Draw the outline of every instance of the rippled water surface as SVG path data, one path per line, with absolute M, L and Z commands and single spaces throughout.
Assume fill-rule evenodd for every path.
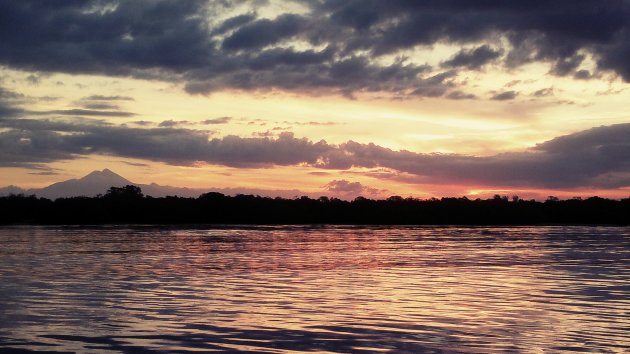
M 630 228 L 564 227 L 506 228 L 406 227 L 242 227 L 170 229 L 148 227 L 58 228 L 14 227 L 0 229 L 0 352 L 228 352 L 237 350 L 264 353 L 304 351 L 316 353 L 376 352 L 443 353 L 567 352 L 630 353 Z

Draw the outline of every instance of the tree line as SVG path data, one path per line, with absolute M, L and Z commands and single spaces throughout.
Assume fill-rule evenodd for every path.
M 618 200 L 596 197 L 561 200 L 551 196 L 546 201 L 524 200 L 517 197 L 510 198 L 498 195 L 489 199 L 450 198 L 430 199 L 403 198 L 399 196 L 376 200 L 358 197 L 350 201 L 326 197 L 316 199 L 305 197 L 290 199 L 243 195 L 230 196 L 212 192 L 193 198 L 172 196 L 156 198 L 143 195 L 139 187 L 130 185 L 123 187 L 111 187 L 105 194 L 94 197 L 74 197 L 51 200 L 34 196 L 14 195 L 0 197 L 0 224 L 215 224 L 357 224 L 412 225 L 535 225 L 558 224 L 599 224 L 630 225 L 630 198 Z

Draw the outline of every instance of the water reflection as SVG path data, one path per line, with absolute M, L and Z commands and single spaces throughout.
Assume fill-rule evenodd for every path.
M 511 228 L 443 228 L 283 227 L 192 229 L 124 228 L 18 228 L 0 228 L 0 347 L 14 351 L 87 352 L 140 352 L 245 351 L 262 353 L 296 351 L 345 353 L 350 352 L 498 352 L 626 352 L 630 347 L 630 228 L 561 227 Z

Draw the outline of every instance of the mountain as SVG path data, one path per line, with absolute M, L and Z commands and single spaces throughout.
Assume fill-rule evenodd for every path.
M 121 187 L 127 185 L 132 185 L 133 183 L 108 169 L 100 171 L 94 171 L 79 179 L 72 179 L 61 182 L 55 183 L 45 188 L 28 190 L 25 194 L 34 194 L 40 197 L 55 199 L 60 197 L 77 196 L 94 196 L 98 194 L 103 194 L 111 187 Z
M 147 185 L 135 183 L 123 177 L 108 169 L 104 169 L 101 171 L 94 171 L 83 177 L 78 179 L 72 179 L 55 183 L 43 188 L 25 189 L 15 186 L 11 186 L 0 188 L 0 195 L 18 194 L 33 195 L 50 199 L 55 199 L 65 197 L 86 196 L 91 197 L 101 194 L 105 194 L 110 187 L 121 187 L 127 185 L 134 185 L 140 187 L 144 194 L 156 197 L 161 197 L 169 195 L 176 195 L 186 197 L 195 197 L 207 191 L 202 190 L 165 186 L 161 186 L 154 183 Z
M 25 189 L 15 186 L 11 186 L 0 188 L 0 196 L 14 194 L 34 195 L 50 199 L 55 199 L 64 197 L 85 196 L 91 197 L 100 194 L 105 194 L 110 187 L 121 187 L 127 185 L 135 185 L 142 189 L 143 194 L 155 197 L 173 196 L 188 197 L 196 197 L 204 193 L 211 191 L 222 193 L 227 195 L 246 194 L 258 195 L 274 197 L 278 196 L 288 198 L 304 195 L 306 194 L 297 190 L 264 190 L 252 188 L 219 188 L 195 189 L 183 187 L 163 186 L 155 183 L 147 184 L 142 184 L 134 183 L 108 169 L 104 169 L 101 171 L 94 171 L 83 177 L 78 179 L 72 179 L 55 183 L 47 187 L 35 189 Z

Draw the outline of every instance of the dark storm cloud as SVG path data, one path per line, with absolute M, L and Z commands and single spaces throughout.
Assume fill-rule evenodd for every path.
M 454 68 L 459 67 L 463 67 L 476 70 L 500 57 L 502 51 L 493 49 L 487 45 L 483 45 L 473 50 L 463 50 L 459 52 L 450 59 L 442 63 L 442 67 L 450 67 Z
M 24 111 L 18 108 L 16 108 L 12 106 L 3 104 L 2 100 L 1 102 L 0 100 L 0 119 L 4 117 L 17 116 L 21 115 Z
M 485 185 L 541 187 L 554 188 L 593 187 L 621 187 L 630 185 L 630 123 L 610 126 L 596 128 L 554 139 L 542 144 L 531 150 L 519 153 L 508 153 L 485 157 L 480 157 L 451 154 L 422 154 L 405 151 L 395 151 L 372 144 L 361 144 L 354 142 L 345 143 L 327 157 L 324 167 L 346 168 L 357 166 L 372 168 L 384 167 L 418 176 L 416 182 L 431 183 L 473 183 Z
M 24 111 L 22 108 L 15 107 L 15 103 L 27 97 L 20 93 L 5 89 L 0 86 L 0 119 L 7 117 L 12 117 L 21 115 Z
M 81 154 L 80 150 L 75 151 L 73 146 L 66 144 L 61 136 L 57 133 L 44 130 L 37 130 L 29 131 L 14 129 L 0 132 L 0 166 L 7 167 L 25 167 L 38 166 L 37 163 L 44 163 L 73 158 L 73 154 Z
M 274 18 L 263 18 L 256 12 L 236 14 L 215 24 L 212 20 L 238 7 L 231 2 L 154 0 L 120 1 L 49 1 L 0 1 L 0 64 L 37 73 L 58 72 L 129 76 L 185 82 L 190 93 L 205 93 L 225 89 L 257 90 L 275 88 L 299 91 L 331 90 L 351 96 L 355 91 L 391 92 L 397 95 L 441 96 L 446 92 L 440 81 L 432 88 L 428 79 L 438 73 L 420 63 L 375 61 L 383 54 L 398 54 L 402 50 L 439 43 L 448 43 L 476 49 L 462 51 L 442 62 L 445 67 L 477 69 L 490 62 L 499 63 L 512 67 L 534 61 L 549 62 L 552 74 L 580 78 L 598 77 L 596 72 L 584 72 L 585 55 L 592 56 L 598 70 L 612 71 L 630 80 L 630 0 L 525 1 L 478 1 L 330 0 L 306 2 L 307 10 L 304 14 L 283 13 Z M 506 41 L 510 45 L 497 47 Z
M 38 1 L 3 2 L 0 6 L 0 45 L 3 63 L 26 69 L 75 73 L 131 74 L 136 70 L 162 68 L 177 72 L 201 65 L 200 56 L 207 56 L 211 50 L 207 42 L 207 32 L 203 25 L 204 3 L 200 1 L 157 1 L 56 1 L 52 2 Z
M 271 44 L 277 43 L 279 41 L 294 36 L 300 32 L 301 27 L 306 21 L 300 16 L 288 14 L 280 16 L 274 20 L 262 19 L 242 27 L 237 30 L 230 36 L 223 41 L 222 46 L 223 49 L 232 50 L 255 49 Z
M 133 128 L 91 119 L 75 120 L 12 119 L 5 114 L 0 121 L 0 166 L 13 166 L 32 167 L 49 162 L 99 154 L 158 161 L 176 165 L 194 165 L 201 162 L 228 166 L 258 168 L 262 167 L 304 165 L 323 169 L 384 168 L 406 173 L 414 177 L 414 183 L 445 184 L 468 183 L 487 186 L 565 188 L 589 187 L 614 188 L 630 186 L 630 123 L 600 127 L 556 138 L 523 152 L 480 157 L 454 154 L 422 154 L 403 150 L 397 151 L 373 144 L 364 144 L 351 141 L 338 145 L 329 144 L 324 141 L 314 142 L 304 138 L 296 138 L 292 133 L 282 132 L 277 138 L 228 136 L 209 139 L 209 131 L 171 127 Z
M 219 26 L 214 29 L 214 34 L 222 34 L 233 29 L 238 28 L 246 24 L 255 20 L 256 18 L 254 14 L 250 13 L 249 14 L 245 14 L 232 17 L 222 22 Z
M 320 51 L 309 50 L 298 52 L 291 49 L 280 49 L 272 49 L 261 52 L 259 55 L 251 57 L 248 61 L 245 62 L 250 69 L 257 70 L 266 70 L 271 69 L 279 65 L 292 66 L 304 66 L 316 64 L 322 64 L 330 61 L 333 59 L 334 53 L 330 48 Z
M 373 64 L 367 57 L 359 56 L 333 60 L 329 50 L 296 52 L 292 50 L 280 50 L 272 49 L 246 58 L 241 57 L 230 63 L 234 67 L 229 75 L 217 75 L 213 70 L 203 69 L 191 72 L 186 89 L 189 93 L 206 93 L 226 88 L 234 88 L 244 90 L 257 90 L 273 88 L 298 91 L 308 90 L 311 94 L 326 90 L 337 92 L 349 96 L 358 91 L 376 92 L 382 91 L 408 95 L 415 85 L 426 87 L 425 91 L 435 95 L 428 85 L 435 85 L 437 91 L 444 92 L 443 83 L 432 77 L 423 78 L 419 75 L 428 71 L 429 66 L 408 64 L 397 62 L 387 66 Z M 268 60 L 267 56 L 274 56 L 275 60 Z M 421 95 L 419 91 L 415 93 Z
M 590 79 L 594 77 L 590 72 L 591 71 L 586 70 L 582 69 L 584 70 L 579 70 L 574 73 L 573 78 L 579 80 L 586 80 Z
M 570 57 L 564 58 L 557 60 L 552 68 L 551 72 L 556 75 L 560 76 L 564 76 L 575 72 L 577 68 L 578 68 L 585 58 L 585 56 L 576 54 Z
M 1 118 L 0 127 L 7 129 L 0 133 L 0 166 L 10 166 L 25 165 L 74 158 L 91 154 L 105 154 L 159 161 L 177 165 L 192 165 L 199 161 L 234 166 L 262 167 L 276 165 L 293 165 L 301 163 L 312 164 L 331 147 L 323 142 L 314 143 L 306 139 L 295 138 L 291 133 L 281 133 L 277 139 L 255 138 L 243 138 L 235 136 L 229 136 L 209 140 L 207 131 L 169 127 L 147 128 L 133 128 L 89 121 L 74 123 L 69 121 Z

